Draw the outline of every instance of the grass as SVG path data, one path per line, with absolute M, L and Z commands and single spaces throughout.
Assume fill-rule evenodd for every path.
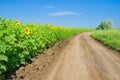
M 117 50 L 120 50 L 120 29 L 111 29 L 109 30 L 97 30 L 92 32 L 92 37 L 102 42 L 106 45 L 108 45 L 108 46 Z

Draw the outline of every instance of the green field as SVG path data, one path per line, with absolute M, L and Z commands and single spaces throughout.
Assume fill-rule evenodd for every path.
M 3 19 L 1 17 L 0 22 L 0 75 L 3 74 L 0 77 L 4 77 L 4 74 L 11 72 L 18 67 L 22 65 L 25 65 L 26 62 L 28 62 L 39 53 L 41 53 L 44 49 L 50 47 L 48 46 L 52 45 L 57 42 L 63 39 L 67 38 L 72 35 L 75 34 L 83 32 L 88 32 L 94 30 L 90 28 L 89 29 L 85 28 L 68 28 L 61 26 L 55 26 L 51 24 L 43 24 L 45 25 L 39 24 L 32 24 L 30 23 L 22 24 L 19 20 Z
M 118 29 L 112 29 L 108 30 L 99 30 L 93 31 L 92 35 L 93 37 L 94 38 L 102 42 L 106 45 L 108 45 L 108 46 L 117 50 L 120 50 L 120 30 Z

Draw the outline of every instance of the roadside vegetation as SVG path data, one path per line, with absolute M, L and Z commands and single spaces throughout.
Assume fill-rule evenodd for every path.
M 106 45 L 108 45 L 108 46 L 117 50 L 120 50 L 120 30 L 114 29 L 110 29 L 112 30 L 98 30 L 93 32 L 92 35 L 94 38 L 102 42 Z
M 72 35 L 75 34 L 79 33 L 92 31 L 94 29 L 80 28 L 68 28 L 61 26 L 55 26 L 51 24 L 43 24 L 45 25 L 39 24 L 34 24 L 30 23 L 22 24 L 19 20 L 5 19 L 4 19 L 0 17 L 0 80 L 3 79 L 4 79 L 6 73 L 12 72 L 15 69 L 21 66 L 26 64 L 26 62 L 30 62 L 33 57 L 37 56 L 37 54 L 42 53 L 44 49 L 49 48 L 50 45 L 52 45 L 57 42 L 63 39 L 67 38 Z
M 108 45 L 108 46 L 117 50 L 120 50 L 120 29 L 115 29 L 113 28 L 113 24 L 111 20 L 105 20 L 101 22 L 98 26 L 95 31 L 92 32 L 92 37 L 102 42 L 106 45 Z

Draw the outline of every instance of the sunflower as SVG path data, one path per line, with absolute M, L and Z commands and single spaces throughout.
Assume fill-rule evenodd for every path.
M 27 27 L 24 32 L 25 34 L 29 35 L 30 33 L 30 29 L 31 28 Z
M 18 20 L 16 20 L 16 25 L 19 26 L 20 25 L 20 21 Z
M 55 30 L 55 29 L 54 25 L 51 29 L 54 30 Z

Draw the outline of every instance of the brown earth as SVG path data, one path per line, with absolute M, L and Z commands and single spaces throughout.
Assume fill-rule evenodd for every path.
M 33 59 L 33 63 L 31 64 L 26 65 L 25 67 L 21 67 L 17 72 L 16 70 L 16 77 L 14 76 L 13 80 L 120 80 L 120 52 L 119 52 L 109 49 L 100 43 L 96 41 L 92 38 L 90 37 L 90 33 L 83 33 L 74 36 L 68 39 L 62 41 L 56 44 L 51 48 L 47 50 L 44 53 L 46 54 L 38 55 L 38 57 Z

